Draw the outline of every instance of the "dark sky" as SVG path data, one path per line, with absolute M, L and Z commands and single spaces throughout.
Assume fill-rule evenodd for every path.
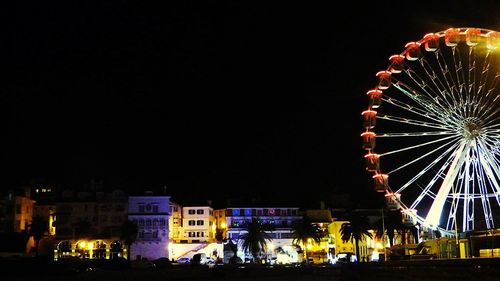
M 3 35 L 1 42 L 4 74 L 0 99 L 1 134 L 0 169 L 5 188 L 38 178 L 75 187 L 92 178 L 103 179 L 106 184 L 136 190 L 167 185 L 169 193 L 180 200 L 199 199 L 221 200 L 230 197 L 275 198 L 295 203 L 312 202 L 336 192 L 350 192 L 363 202 L 372 202 L 371 181 L 364 168 L 360 144 L 361 120 L 360 113 L 366 106 L 366 91 L 375 85 L 375 72 L 386 68 L 388 56 L 401 52 L 408 41 L 419 40 L 426 32 L 437 32 L 452 26 L 475 26 L 500 30 L 500 5 L 492 1 L 453 1 L 449 3 L 427 4 L 423 1 L 372 1 L 346 1 L 341 9 L 337 0 L 324 5 L 236 1 L 208 1 L 161 4 L 146 4 L 141 1 L 13 1 L 1 10 Z

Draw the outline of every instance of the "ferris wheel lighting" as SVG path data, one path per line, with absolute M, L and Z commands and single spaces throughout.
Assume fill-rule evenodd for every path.
M 445 42 L 446 46 L 451 47 L 453 47 L 457 46 L 460 41 L 460 29 L 456 28 L 449 28 L 449 29 L 445 31 Z
M 469 28 L 465 31 L 466 35 L 466 44 L 469 46 L 475 46 L 480 43 L 479 42 L 481 35 L 481 31 L 477 28 Z
M 375 109 L 379 107 L 381 103 L 381 99 L 382 91 L 377 89 L 372 89 L 374 90 L 369 90 L 367 93 L 369 100 L 369 104 L 371 108 L 375 108 Z
M 434 33 L 428 33 L 423 38 L 425 42 L 424 47 L 425 45 L 425 50 L 429 52 L 433 52 L 437 50 L 439 48 L 440 36 Z
M 427 34 L 419 41 L 409 42 L 401 54 L 392 56 L 386 69 L 377 73 L 378 81 L 375 88 L 367 92 L 369 99 L 368 110 L 363 111 L 364 131 L 361 135 L 365 152 L 366 170 L 372 172 L 375 191 L 384 192 L 387 205 L 402 210 L 410 223 L 418 223 L 425 228 L 451 233 L 455 228 L 464 231 L 476 229 L 475 221 L 482 220 L 487 229 L 495 227 L 494 208 L 500 209 L 500 63 L 500 53 L 492 50 L 500 50 L 500 32 L 479 28 L 461 27 Z M 393 180 L 394 194 L 388 183 L 389 173 Z M 375 141 L 379 142 L 376 154 L 374 151 Z M 377 135 L 373 130 L 376 119 L 377 123 Z M 379 170 L 382 163 L 385 171 Z
M 389 71 L 380 71 L 376 73 L 376 75 L 379 79 L 378 89 L 383 90 L 388 89 L 391 84 L 391 72 Z
M 491 31 L 486 34 L 487 40 L 487 48 L 491 50 L 500 47 L 500 34 L 499 32 Z
M 374 132 L 370 131 L 367 131 L 363 133 L 362 132 L 361 136 L 363 140 L 363 149 L 370 151 L 374 149 L 376 144 L 376 135 Z
M 420 56 L 420 43 L 416 42 L 410 42 L 405 45 L 406 51 L 406 59 L 410 61 L 414 61 L 418 59 Z

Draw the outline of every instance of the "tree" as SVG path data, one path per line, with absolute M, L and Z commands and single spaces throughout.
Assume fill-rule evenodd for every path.
M 403 231 L 403 226 L 401 212 L 398 210 L 394 211 L 388 211 L 386 217 L 384 213 L 384 227 L 382 224 L 382 220 L 376 222 L 376 227 L 377 235 L 383 238 L 384 232 L 383 234 L 383 229 L 385 227 L 385 233 L 387 236 L 389 241 L 389 245 L 391 248 L 394 244 L 395 233 L 399 233 Z
M 272 237 L 266 232 L 274 230 L 272 226 L 268 224 L 262 224 L 258 219 L 254 218 L 250 222 L 245 225 L 245 232 L 238 238 L 243 240 L 243 250 L 251 253 L 254 260 L 254 262 L 258 261 L 261 253 L 266 251 L 267 247 L 267 241 L 272 241 Z
M 235 243 L 230 239 L 229 238 L 228 245 L 228 246 L 233 253 L 233 256 L 229 259 L 229 263 L 231 264 L 235 264 L 242 263 L 242 261 L 237 255 L 238 247 L 237 243 Z
M 43 217 L 39 216 L 35 216 L 29 226 L 29 236 L 32 236 L 35 243 L 35 255 L 38 256 L 38 249 L 40 240 L 42 239 L 45 233 L 48 229 L 48 223 Z
M 130 248 L 131 244 L 135 242 L 137 238 L 138 232 L 138 227 L 135 221 L 126 220 L 121 226 L 120 229 L 120 238 L 127 247 L 127 251 L 129 260 L 130 260 Z
M 360 261 L 359 252 L 359 241 L 363 239 L 366 236 L 372 238 L 372 234 L 368 230 L 370 229 L 370 225 L 367 218 L 364 216 L 362 216 L 355 212 L 351 212 L 348 216 L 348 222 L 342 224 L 340 231 L 342 241 L 346 242 L 354 240 L 355 244 L 357 260 Z
M 304 218 L 304 219 L 295 222 L 292 226 L 293 231 L 292 234 L 292 239 L 293 237 L 292 243 L 296 244 L 302 248 L 306 262 L 307 262 L 307 249 L 306 245 L 310 240 L 318 244 L 325 235 L 318 226 L 311 223 L 308 219 Z

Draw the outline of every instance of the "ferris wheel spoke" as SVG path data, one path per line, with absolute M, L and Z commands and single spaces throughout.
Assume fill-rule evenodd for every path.
M 461 172 L 459 172 L 459 175 L 456 180 L 456 184 L 452 185 L 452 189 L 451 196 L 452 200 L 450 208 L 448 214 L 447 224 L 446 228 L 451 229 L 456 226 L 457 220 L 456 216 L 460 202 L 460 195 L 462 192 L 462 187 L 465 187 L 464 184 L 468 184 L 469 179 L 468 178 L 468 173 L 469 165 L 466 163 L 465 167 L 461 167 Z M 458 186 L 459 190 L 455 190 Z M 467 163 L 467 158 L 465 162 Z
M 436 120 L 436 116 L 433 114 L 419 107 L 414 106 L 401 101 L 394 98 L 383 95 L 381 99 L 382 99 L 382 101 L 390 104 L 407 111 L 421 116 L 428 119 L 435 120 Z
M 445 114 L 442 107 L 436 107 L 436 103 L 435 100 L 431 100 L 427 97 L 419 93 L 419 92 L 403 82 L 396 79 L 393 79 L 397 81 L 396 83 L 393 83 L 394 87 L 416 102 L 418 104 L 435 115 L 437 117 L 446 118 Z
M 487 197 L 488 193 L 487 187 L 483 179 L 485 178 L 484 175 L 484 170 L 482 166 L 479 166 L 478 169 L 479 170 L 477 174 L 481 176 L 480 180 L 478 181 L 478 185 L 481 197 L 481 201 L 483 209 L 483 212 L 487 228 L 490 229 L 494 227 L 494 223 L 492 215 L 491 206 L 491 205 Z
M 456 136 L 456 133 L 451 131 L 430 131 L 428 132 L 415 132 L 395 133 L 379 133 L 377 134 L 377 138 L 386 137 L 416 137 L 435 136 L 452 135 Z
M 428 224 L 437 226 L 439 223 L 443 206 L 444 206 L 447 195 L 449 194 L 453 184 L 453 182 L 459 171 L 460 167 L 461 167 L 470 148 L 469 142 L 462 142 L 459 148 L 455 151 L 454 155 L 454 159 L 440 187 L 435 199 L 432 204 L 430 209 L 426 217 L 426 221 Z
M 431 66 L 430 62 L 427 60 L 425 56 L 422 56 L 419 60 L 421 66 L 424 71 L 429 79 L 437 90 L 433 92 L 435 93 L 439 93 L 442 98 L 442 99 L 446 104 L 448 108 L 455 106 L 450 103 L 454 103 L 454 101 L 453 100 L 449 101 L 450 95 L 450 94 L 446 93 L 451 89 L 446 89 L 446 86 L 441 79 L 441 78 L 434 70 Z
M 441 48 L 439 48 L 435 53 L 436 59 L 438 63 L 438 65 L 444 77 L 448 87 L 450 95 L 454 101 L 454 105 L 457 106 L 460 104 L 462 104 L 460 96 L 458 93 L 458 88 L 455 83 L 455 82 L 451 73 L 451 71 L 442 52 Z
M 452 138 L 456 138 L 456 136 L 447 136 L 442 138 L 441 138 L 427 142 L 416 145 L 411 146 L 396 150 L 390 151 L 383 153 L 379 154 L 380 156 L 381 157 L 410 150 L 419 148 L 436 143 Z M 444 144 L 446 145 L 454 141 L 452 140 L 451 142 Z
M 396 193 L 401 193 L 408 187 L 423 175 L 427 172 L 439 162 L 454 149 L 458 146 L 458 142 L 454 144 L 444 152 L 440 155 L 424 168 L 416 175 L 398 189 L 397 188 Z M 445 163 L 442 168 L 443 169 L 451 163 L 451 159 L 449 156 L 449 158 Z M 436 181 L 439 176 L 440 172 L 438 172 L 435 177 Z M 432 186 L 429 186 L 429 190 L 430 188 Z
M 406 66 L 404 72 L 408 78 L 416 84 L 420 90 L 419 92 L 425 94 L 429 99 L 433 100 L 435 104 L 439 105 L 440 108 L 444 108 L 448 106 L 448 101 L 444 98 L 446 95 L 443 91 L 445 90 L 440 88 L 435 84 L 433 79 L 437 79 L 434 75 L 429 74 L 423 65 L 426 62 L 424 57 L 421 57 L 419 61 L 420 61 L 420 65 L 424 69 L 423 73 L 427 74 L 428 79 L 425 79 L 418 74 L 417 70 L 413 69 L 410 64 L 405 64 Z M 405 84 L 407 88 L 409 86 L 404 83 L 400 79 L 398 80 L 401 84 Z M 426 80 L 431 80 L 432 84 L 427 83 Z M 436 89 L 435 89 L 430 85 L 435 85 Z M 439 97 L 443 95 L 443 98 Z
M 387 173 L 387 174 L 391 174 L 408 166 L 425 158 L 431 155 L 454 142 L 456 142 L 456 140 L 452 140 L 452 141 L 446 143 L 432 150 L 413 160 L 407 163 L 402 165 L 395 169 Z M 390 153 L 383 153 L 385 154 L 380 154 L 380 157 L 390 154 Z M 403 151 L 404 150 L 401 150 L 397 151 L 393 151 L 392 153 L 395 153 Z M 446 139 L 448 138 L 443 138 L 438 140 L 441 141 Z M 412 149 L 411 147 L 407 149 Z
M 377 119 L 389 120 L 390 121 L 401 123 L 414 125 L 431 128 L 439 129 L 444 130 L 448 130 L 448 128 L 443 125 L 435 123 L 430 122 L 426 122 L 418 120 L 387 115 L 383 114 L 379 114 L 378 116 L 377 114 Z

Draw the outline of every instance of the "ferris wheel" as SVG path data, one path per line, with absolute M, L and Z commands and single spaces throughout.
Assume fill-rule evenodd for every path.
M 390 56 L 387 68 L 376 73 L 377 83 L 374 88 L 368 91 L 368 108 L 362 112 L 364 130 L 361 135 L 366 155 L 367 170 L 372 173 L 375 190 L 384 193 L 389 203 L 402 211 L 406 218 L 428 228 L 463 232 L 478 229 L 490 229 L 495 227 L 495 213 L 500 206 L 500 32 L 478 28 L 451 28 L 444 31 L 427 34 L 418 41 L 407 43 L 401 53 Z

